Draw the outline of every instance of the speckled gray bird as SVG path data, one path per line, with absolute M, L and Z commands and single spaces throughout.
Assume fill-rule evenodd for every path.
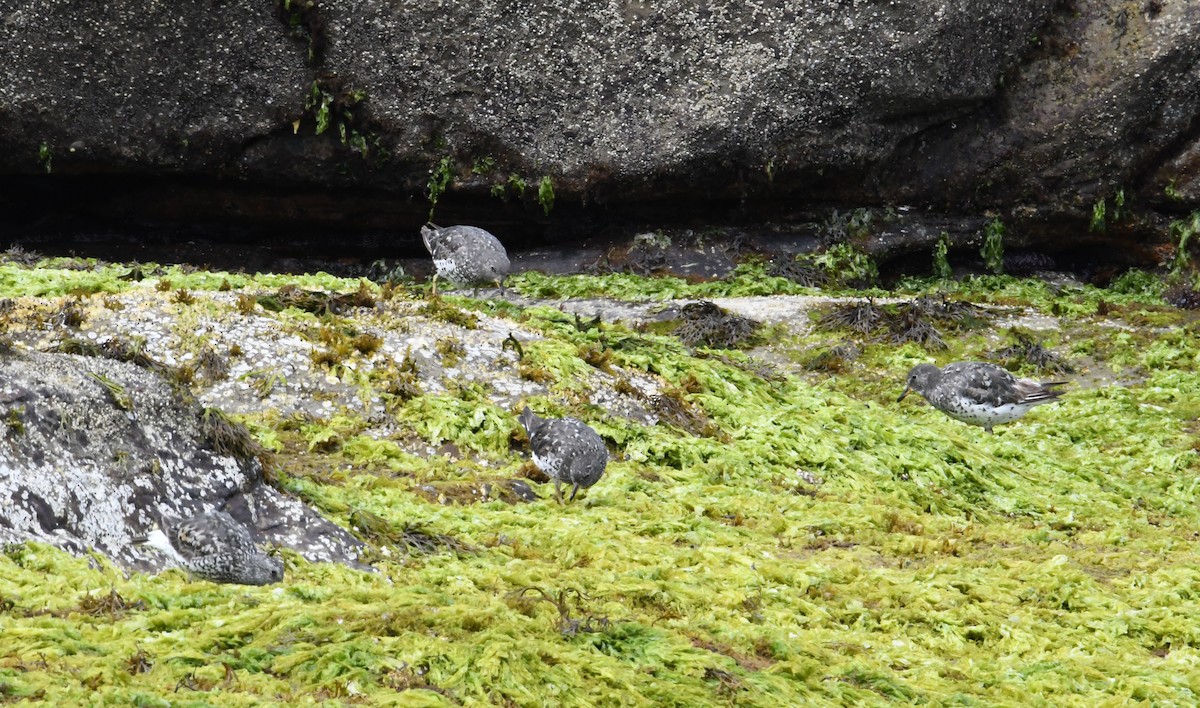
M 579 489 L 592 487 L 602 476 L 608 460 L 607 448 L 599 435 L 586 424 L 576 418 L 544 419 L 535 414 L 526 406 L 518 418 L 529 436 L 533 461 L 537 467 L 547 474 L 554 481 L 556 501 L 563 503 L 560 484 L 572 484 L 572 491 L 568 501 L 573 501 Z
M 280 581 L 283 577 L 283 560 L 264 553 L 253 540 L 247 528 L 226 513 L 217 511 L 202 513 L 177 521 L 164 520 L 163 527 L 154 529 L 142 542 L 158 549 L 197 577 L 213 582 L 252 585 L 264 585 Z
M 911 391 L 917 391 L 933 406 L 956 420 L 981 427 L 991 433 L 994 425 L 1011 422 L 1022 417 L 1035 406 L 1055 401 L 1062 392 L 1053 389 L 1067 382 L 1041 382 L 1017 377 L 997 365 L 979 362 L 956 362 L 940 368 L 932 364 L 922 364 L 915 367 L 909 373 L 905 390 L 896 401 L 901 401 Z
M 431 255 L 436 269 L 432 289 L 434 296 L 437 291 L 437 279 L 441 277 L 460 285 L 472 285 L 495 284 L 503 288 L 503 281 L 510 271 L 510 263 L 505 248 L 495 236 L 482 228 L 461 225 L 441 227 L 428 222 L 420 231 L 425 246 Z

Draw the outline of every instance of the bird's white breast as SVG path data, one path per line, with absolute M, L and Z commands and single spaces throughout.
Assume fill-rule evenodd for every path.
M 997 406 L 992 406 L 983 404 L 963 398 L 958 398 L 946 413 L 964 422 L 997 424 L 1011 422 L 1021 418 L 1028 410 L 1030 406 L 1008 403 Z

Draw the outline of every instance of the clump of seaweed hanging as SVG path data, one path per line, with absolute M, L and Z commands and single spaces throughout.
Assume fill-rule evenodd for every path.
M 631 270 L 648 274 L 665 266 L 667 253 L 672 243 L 671 237 L 659 231 L 635 235 L 632 246 L 628 253 L 628 260 Z
M 441 321 L 468 329 L 477 329 L 479 324 L 479 317 L 473 313 L 455 306 L 440 298 L 429 301 L 417 310 L 417 314 L 436 320 Z
M 678 388 L 669 388 L 661 394 L 650 397 L 649 402 L 660 421 L 693 435 L 700 437 L 722 438 L 724 434 L 720 429 L 706 414 L 684 398 L 685 391 Z
M 435 345 L 435 349 L 442 358 L 442 363 L 444 367 L 451 368 L 457 367 L 467 355 L 466 346 L 462 341 L 454 337 L 445 337 L 437 341 Z
M 35 251 L 30 251 L 26 250 L 18 244 L 14 244 L 2 253 L 0 253 L 0 262 L 5 263 L 10 263 L 27 267 L 31 267 L 35 265 L 40 261 L 44 259 L 43 255 Z
M 861 356 L 862 348 L 852 343 L 844 343 L 819 351 L 814 355 L 804 360 L 801 366 L 810 371 L 833 373 L 845 372 L 850 364 Z
M 206 344 L 197 357 L 197 367 L 207 380 L 214 383 L 228 378 L 230 367 L 228 359 Z
M 701 345 L 712 348 L 731 349 L 751 343 L 762 324 L 754 320 L 728 312 L 708 300 L 683 305 L 680 315 L 681 323 L 674 332 L 682 341 L 690 346 Z
M 969 302 L 948 299 L 944 297 L 922 296 L 909 301 L 896 305 L 895 316 L 901 319 L 921 319 L 954 331 L 982 327 L 988 323 L 987 313 L 981 308 Z
M 537 586 L 528 586 L 508 594 L 509 605 L 526 616 L 534 616 L 533 607 L 540 602 L 550 603 L 559 613 L 557 625 L 558 631 L 565 637 L 572 637 L 582 632 L 587 633 L 597 632 L 610 627 L 611 623 L 607 617 L 598 617 L 586 611 L 585 605 L 591 598 L 578 589 L 568 588 L 552 592 Z M 584 615 L 583 620 L 571 616 L 573 612 Z
M 1008 333 L 1015 342 L 1004 348 L 991 352 L 992 357 L 999 360 L 1007 366 L 1031 365 L 1041 371 L 1059 373 L 1074 373 L 1074 367 L 1050 350 L 1046 348 L 1028 332 L 1017 328 L 1011 328 Z
M 274 295 L 262 295 L 257 298 L 257 303 L 266 310 L 276 312 L 292 308 L 319 315 L 336 313 L 336 302 L 333 295 L 324 292 L 304 290 L 294 285 L 283 285 Z
M 920 298 L 903 304 L 887 317 L 888 340 L 896 344 L 914 342 L 928 350 L 944 350 L 948 347 L 934 323 L 936 319 L 925 301 L 928 298 Z
M 838 304 L 824 308 L 824 313 L 816 323 L 817 328 L 827 330 L 848 329 L 863 335 L 873 335 L 878 339 L 894 343 L 916 342 L 927 349 L 945 349 L 946 345 L 940 327 L 951 332 L 975 328 L 987 324 L 986 311 L 970 303 L 926 296 L 904 302 L 877 306 L 872 300 Z
M 139 645 L 136 652 L 128 658 L 125 664 L 127 673 L 133 676 L 148 672 L 153 668 L 153 662 L 150 655 Z
M 77 610 L 81 613 L 93 617 L 106 616 L 111 619 L 116 619 L 122 617 L 131 610 L 143 610 L 147 608 L 145 602 L 140 600 L 133 602 L 128 601 L 113 588 L 106 594 L 96 594 L 88 593 L 80 600 Z
M 412 282 L 413 278 L 405 272 L 403 265 L 398 260 L 380 259 L 371 263 L 363 276 L 384 288 L 389 297 L 397 286 L 407 282 Z
M 353 338 L 352 345 L 360 354 L 369 355 L 379 350 L 383 343 L 383 339 L 378 335 L 368 332 L 364 332 Z
M 1163 295 L 1165 301 L 1172 306 L 1181 309 L 1187 309 L 1191 310 L 1200 309 L 1200 290 L 1181 283 L 1168 288 Z
M 882 306 L 876 304 L 872 298 L 865 301 L 858 301 L 835 304 L 821 308 L 823 312 L 815 324 L 818 329 L 829 331 L 847 329 L 865 335 L 869 334 L 882 324 L 887 313 Z
M 145 265 L 137 261 L 133 261 L 126 264 L 129 270 L 117 276 L 119 280 L 130 281 L 141 281 L 149 277 L 160 277 L 166 273 L 165 269 L 157 265 Z
M 245 293 L 238 293 L 236 301 L 236 307 L 239 312 L 244 315 L 249 315 L 253 313 L 258 304 L 258 297 L 254 295 Z
M 604 330 L 602 317 L 598 315 L 589 320 L 583 319 L 579 313 L 575 313 L 573 325 L 578 332 L 586 332 L 595 329 L 602 332 Z
M 579 358 L 593 367 L 609 373 L 612 373 L 612 350 L 605 348 L 603 342 L 598 344 L 588 343 L 580 345 L 577 350 Z
M 968 302 L 948 300 L 944 297 L 924 296 L 893 306 L 886 321 L 891 341 L 895 343 L 915 342 L 927 349 L 947 349 L 940 328 L 950 331 L 958 331 L 980 327 L 987 323 L 986 315 L 982 309 Z
M 409 351 L 398 366 L 389 362 L 385 367 L 376 370 L 376 387 L 381 393 L 386 407 L 389 411 L 393 411 L 404 403 L 414 398 L 421 396 L 424 392 L 420 384 L 420 372 Z
M 368 282 L 362 279 L 356 292 L 341 294 L 303 289 L 293 284 L 283 285 L 275 294 L 258 296 L 257 303 L 266 310 L 276 312 L 289 308 L 294 308 L 317 315 L 342 314 L 353 308 L 375 307 L 376 299 Z
M 96 343 L 73 338 L 66 339 L 50 350 L 54 352 L 110 359 L 132 364 L 151 371 L 174 383 L 185 377 L 180 374 L 181 369 L 159 362 L 145 353 L 145 340 L 141 338 L 126 339 L 119 337 L 112 337 L 100 343 Z
M 660 231 L 635 234 L 629 246 L 611 248 L 585 267 L 585 273 L 601 275 L 616 273 L 628 273 L 647 275 L 662 271 L 668 267 L 669 253 L 674 241 L 671 236 Z
M 201 414 L 200 426 L 202 436 L 212 450 L 220 455 L 229 456 L 245 462 L 256 459 L 264 463 L 269 460 L 270 454 L 252 435 L 245 426 L 231 419 L 219 409 L 208 407 Z
M 366 510 L 357 509 L 351 512 L 349 519 L 351 529 L 365 541 L 381 546 L 392 547 L 411 554 L 416 553 L 428 555 L 443 551 L 457 554 L 475 552 L 473 547 L 449 535 L 431 533 L 409 523 L 399 528 L 385 518 Z
M 827 270 L 814 262 L 810 256 L 802 255 L 797 255 L 790 258 L 784 258 L 772 259 L 767 269 L 767 274 L 774 277 L 781 277 L 806 287 L 821 287 L 829 283 L 829 275 Z
M 55 314 L 54 321 L 59 324 L 66 327 L 77 329 L 86 321 L 86 315 L 79 300 L 73 300 L 63 304 Z

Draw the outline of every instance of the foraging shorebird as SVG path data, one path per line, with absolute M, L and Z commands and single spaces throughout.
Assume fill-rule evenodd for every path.
M 917 391 L 933 406 L 956 420 L 981 427 L 991 433 L 994 425 L 1011 422 L 1023 417 L 1030 409 L 1038 405 L 1054 402 L 1061 393 L 1053 388 L 1067 383 L 1061 381 L 1040 383 L 1033 380 L 1016 377 L 1006 370 L 994 364 L 977 362 L 956 362 L 940 368 L 932 364 L 922 364 L 913 368 L 908 375 L 906 388 L 897 400 L 901 401 L 911 391 Z
M 156 528 L 143 539 L 136 540 L 159 550 L 196 576 L 212 582 L 252 585 L 264 585 L 280 581 L 283 576 L 283 559 L 267 555 L 255 543 L 246 527 L 224 512 L 217 511 L 198 514 L 182 520 L 168 522 L 165 518 L 162 528 Z
M 527 405 L 518 418 L 527 432 L 535 465 L 553 479 L 555 488 L 555 499 L 563 504 L 560 484 L 565 483 L 573 486 L 569 501 L 573 501 L 580 488 L 589 488 L 601 478 L 608 460 L 608 452 L 602 439 L 592 428 L 576 418 L 544 419 L 534 414 Z
M 421 235 L 425 246 L 432 256 L 436 270 L 433 280 L 433 296 L 437 293 L 437 278 L 441 277 L 461 285 L 495 284 L 502 288 L 502 282 L 509 272 L 510 264 L 505 248 L 495 236 L 481 228 L 463 225 L 443 227 L 428 223 L 421 228 Z

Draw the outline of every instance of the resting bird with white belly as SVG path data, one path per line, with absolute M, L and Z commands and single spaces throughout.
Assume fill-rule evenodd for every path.
M 472 285 L 495 284 L 503 289 L 503 281 L 510 271 L 510 262 L 505 249 L 496 237 L 482 228 L 462 225 L 441 227 L 428 222 L 421 230 L 422 241 L 432 257 L 436 270 L 433 280 L 432 294 L 437 295 L 437 279 L 441 277 L 460 285 Z
M 590 488 L 601 478 L 608 460 L 608 453 L 603 440 L 592 428 L 576 418 L 546 419 L 540 418 L 526 406 L 518 418 L 525 429 L 529 438 L 534 463 L 554 481 L 556 501 L 563 503 L 560 484 L 565 483 L 573 486 L 569 501 L 573 501 L 580 488 Z
M 144 538 L 134 541 L 154 547 L 199 578 L 213 582 L 252 585 L 265 585 L 283 580 L 283 560 L 264 553 L 253 540 L 247 528 L 223 511 L 201 513 L 178 521 L 163 520 L 162 528 L 156 528 Z
M 901 401 L 911 391 L 917 391 L 933 406 L 956 420 L 981 427 L 991 433 L 994 425 L 1016 421 L 1037 405 L 1054 402 L 1062 392 L 1053 389 L 1066 383 L 1061 381 L 1039 383 L 1033 380 L 1016 377 L 1005 369 L 990 363 L 972 362 L 956 362 L 940 369 L 931 363 L 915 366 L 908 375 L 906 388 L 897 400 Z

